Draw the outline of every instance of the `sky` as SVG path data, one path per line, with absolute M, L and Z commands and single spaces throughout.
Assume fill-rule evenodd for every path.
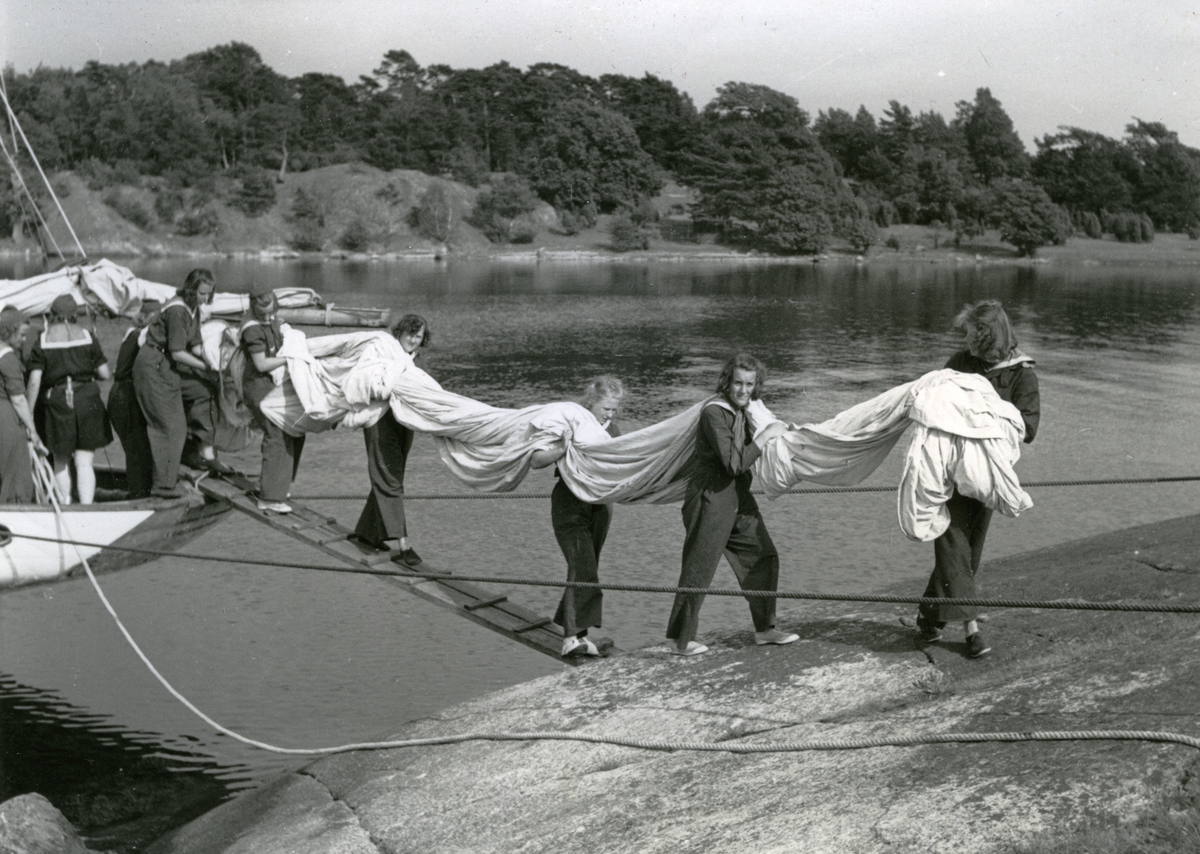
M 793 0 L 580 0 L 571 3 L 548 0 L 0 0 L 0 61 L 26 73 L 39 65 L 79 69 L 90 59 L 108 63 L 168 61 L 234 40 L 253 45 L 271 68 L 290 77 L 312 72 L 336 74 L 351 82 L 375 69 L 386 50 L 407 49 L 421 65 L 445 64 L 457 68 L 481 68 L 503 60 L 521 69 L 540 62 L 558 63 L 592 76 L 615 73 L 638 77 L 648 72 L 675 84 L 702 108 L 725 82 L 761 83 L 793 96 L 811 116 L 835 106 L 853 113 L 863 104 L 878 120 L 893 98 L 916 112 L 934 110 L 951 119 L 958 101 L 972 101 L 977 87 L 988 87 L 1009 114 L 1024 144 L 1034 152 L 1034 140 L 1069 124 L 1119 139 L 1132 118 L 1162 122 L 1187 144 L 1200 149 L 1200 0 Z

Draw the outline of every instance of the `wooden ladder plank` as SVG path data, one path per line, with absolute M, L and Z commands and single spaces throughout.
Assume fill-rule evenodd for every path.
M 560 660 L 562 633 L 550 620 L 510 601 L 508 597 L 468 582 L 455 580 L 450 572 L 430 578 L 425 573 L 438 571 L 425 563 L 420 575 L 405 575 L 403 566 L 395 566 L 396 572 L 376 576 L 379 580 L 399 587 L 432 603 L 449 609 L 460 616 L 539 652 Z M 256 502 L 249 494 L 256 484 L 242 476 L 234 475 L 225 477 L 206 477 L 197 485 L 203 493 L 226 502 L 260 522 L 352 566 L 376 566 L 389 560 L 392 553 L 373 549 L 350 539 L 354 532 L 329 517 L 293 500 L 289 500 L 293 514 L 269 514 L 259 510 Z M 605 648 L 608 655 L 620 652 L 609 643 Z M 569 660 L 564 663 L 575 665 L 583 660 Z

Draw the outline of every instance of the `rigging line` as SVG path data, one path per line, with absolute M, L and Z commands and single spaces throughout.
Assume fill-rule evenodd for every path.
M 9 163 L 11 168 L 30 203 L 38 219 L 42 225 L 42 229 L 49 238 L 61 260 L 65 262 L 65 256 L 60 248 L 31 191 L 24 180 L 21 170 L 6 146 L 0 134 L 0 147 Z M 14 142 L 14 151 L 18 150 Z M 43 252 L 45 251 L 43 244 Z
M 1022 488 L 1035 488 L 1172 483 L 1200 481 L 1200 475 L 1138 478 L 1123 478 L 1032 481 L 1022 484 Z M 550 499 L 550 493 L 514 492 L 507 493 L 449 492 L 445 493 L 407 493 L 402 496 L 407 500 L 429 500 L 464 499 L 468 500 L 491 499 Z M 884 493 L 898 491 L 896 486 L 852 486 L 848 487 L 816 487 L 794 488 L 786 490 L 782 495 L 792 495 L 854 493 Z M 316 501 L 321 500 L 365 500 L 369 497 L 364 494 L 336 494 L 318 495 L 295 495 L 296 500 Z M 751 489 L 752 494 L 764 495 L 765 491 L 761 489 Z
M 0 97 L 4 102 L 10 120 L 20 135 L 31 158 L 43 180 L 79 251 L 80 255 L 83 259 L 87 259 L 87 254 L 84 250 L 66 214 L 62 207 L 57 195 L 49 181 L 10 104 L 5 93 L 0 90 Z
M 742 754 L 854 749 L 889 746 L 910 746 L 926 744 L 1035 741 L 1132 740 L 1173 743 L 1200 749 L 1200 739 L 1178 733 L 1155 731 L 1126 731 L 1122 730 L 971 733 L 951 733 L 857 739 L 814 739 L 773 744 L 754 743 L 663 741 L 587 734 L 576 732 L 484 732 L 378 742 L 354 743 L 322 748 L 286 748 L 249 738 L 220 724 L 201 710 L 166 680 L 138 645 L 103 592 L 85 556 L 76 549 L 93 588 L 127 642 L 150 672 L 168 692 L 197 717 L 218 732 L 248 746 L 279 754 L 315 756 L 336 754 L 357 750 L 393 749 L 459 743 L 478 740 L 501 741 L 573 741 L 669 752 L 682 750 Z M 65 532 L 69 533 L 60 503 L 53 498 L 54 510 Z
M 368 567 L 330 566 L 235 558 L 105 545 L 96 543 L 10 532 L 11 537 L 37 541 L 68 544 L 78 548 L 88 548 L 208 562 L 300 570 L 406 578 L 419 578 L 432 581 L 502 584 L 517 586 L 594 589 L 618 592 L 635 592 L 775 599 L 899 604 L 964 605 L 1059 610 L 1166 613 L 1200 613 L 1200 605 L 1173 605 L 1160 603 L 1098 602 L 1086 600 L 1022 600 L 1018 599 L 925 597 L 876 594 L 819 593 L 711 588 L 693 588 L 662 585 L 644 585 L 533 579 L 502 576 L 460 575 L 432 571 L 379 569 Z

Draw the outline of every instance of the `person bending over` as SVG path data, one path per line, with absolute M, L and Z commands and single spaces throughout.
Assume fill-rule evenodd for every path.
M 146 422 L 153 462 L 153 496 L 177 498 L 180 494 L 176 486 L 181 457 L 189 433 L 180 371 L 186 369 L 194 375 L 210 370 L 203 359 L 199 306 L 212 300 L 214 277 L 206 268 L 189 272 L 184 284 L 149 324 L 144 345 L 140 347 L 134 362 L 133 379 L 136 397 Z
M 769 423 L 755 439 L 747 422 L 746 408 L 761 395 L 766 370 L 757 358 L 742 352 L 725 362 L 716 390 L 718 395 L 701 411 L 695 450 L 681 515 L 686 529 L 678 587 L 704 588 L 710 585 L 722 553 L 726 556 L 742 590 L 776 591 L 779 572 L 779 557 L 751 491 L 752 467 L 767 442 L 788 430 L 782 422 Z M 676 594 L 665 637 L 673 641 L 675 653 L 689 656 L 706 652 L 708 648 L 695 640 L 703 594 L 680 594 Z M 797 635 L 775 629 L 776 599 L 763 597 L 748 598 L 757 644 L 789 644 L 799 639 Z
M 577 497 L 562 480 L 556 466 L 555 475 L 557 481 L 551 495 L 551 519 L 555 536 L 567 562 L 567 581 L 598 583 L 598 561 L 611 523 L 612 504 L 589 504 Z M 564 629 L 562 657 L 599 656 L 599 650 L 587 636 L 589 629 L 601 627 L 603 594 L 600 589 L 565 587 L 553 621 Z M 589 379 L 579 402 L 612 437 L 618 436 L 621 432 L 614 419 L 625 393 L 624 384 L 616 377 L 604 375 Z M 539 469 L 562 458 L 566 450 L 565 442 L 561 450 L 535 453 L 531 465 Z

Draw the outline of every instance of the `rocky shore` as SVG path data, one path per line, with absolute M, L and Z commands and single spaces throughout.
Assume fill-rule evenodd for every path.
M 566 850 L 661 852 L 1000 852 L 1200 850 L 1200 749 L 1150 740 L 1073 740 L 856 747 L 873 741 L 951 733 L 1164 732 L 1200 737 L 1200 631 L 1195 614 L 996 608 L 983 625 L 995 652 L 971 661 L 958 635 L 921 648 L 903 622 L 912 606 L 791 602 L 781 608 L 780 625 L 802 636 L 789 647 L 756 647 L 748 630 L 705 634 L 711 653 L 689 660 L 669 655 L 665 646 L 642 649 L 511 688 L 399 728 L 388 740 L 487 732 L 557 732 L 649 742 L 778 745 L 819 739 L 844 742 L 843 749 L 748 754 L 669 750 L 569 741 L 468 741 L 456 744 L 345 753 L 321 759 L 228 802 L 152 845 L 151 854 L 319 854 L 427 852 L 560 852 Z M 1200 605 L 1200 515 L 1116 532 L 985 564 L 985 595 L 1004 598 Z

